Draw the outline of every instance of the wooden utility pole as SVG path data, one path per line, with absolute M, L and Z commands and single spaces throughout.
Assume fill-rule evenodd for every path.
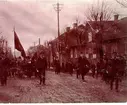
M 34 46 L 35 48 L 35 42 L 33 42 Z
M 60 23 L 59 14 L 61 10 L 61 5 L 63 5 L 58 3 L 54 5 L 54 9 L 56 10 L 57 14 L 57 24 L 58 28 L 57 26 L 58 30 L 58 44 L 59 42 L 60 30 Z M 58 51 L 59 51 L 59 50 L 58 49 Z
M 6 57 L 8 54 L 8 42 L 6 40 Z
M 39 39 L 39 47 L 40 45 L 40 37 Z
M 14 59 L 16 59 L 16 55 L 15 44 L 15 40 L 14 42 Z M 13 28 L 13 32 L 15 32 L 15 25 Z M 14 37 L 14 39 L 15 39 L 15 38 Z
M 57 23 L 58 28 L 57 26 L 58 30 L 58 50 L 59 62 L 60 60 L 60 42 L 59 38 L 60 34 L 60 23 L 59 14 L 62 8 L 62 4 L 56 3 L 58 4 L 53 5 L 55 10 L 56 10 L 57 14 L 57 21 L 58 25 Z

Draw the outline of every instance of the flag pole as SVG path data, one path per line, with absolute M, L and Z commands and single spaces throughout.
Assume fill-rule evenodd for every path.
M 14 47 L 14 58 L 16 58 L 15 49 Z
M 8 42 L 6 40 L 6 56 L 8 56 L 8 49 L 7 48 Z
M 24 49 L 20 41 L 16 32 L 15 31 L 15 27 L 14 30 L 14 45 L 16 46 L 14 46 L 16 50 L 20 51 L 22 57 L 25 58 L 26 56 L 25 50 Z
M 15 48 L 15 43 L 14 46 L 14 59 L 16 59 Z M 13 28 L 13 32 L 15 32 L 15 25 Z

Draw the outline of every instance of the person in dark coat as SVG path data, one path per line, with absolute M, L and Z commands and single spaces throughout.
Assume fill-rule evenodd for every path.
M 11 69 L 9 71 L 9 76 L 11 77 L 15 77 L 16 75 L 17 68 L 16 67 L 16 63 L 14 59 L 12 59 L 10 63 Z
M 90 64 L 86 57 L 81 53 L 80 57 L 78 59 L 79 69 L 80 73 L 82 76 L 82 80 L 85 81 L 84 78 L 85 75 L 89 72 L 89 68 Z
M 37 74 L 36 65 L 35 67 L 36 61 L 35 57 L 32 57 L 31 63 L 32 65 L 32 72 L 33 72 L 35 77 L 39 76 Z
M 1 85 L 5 84 L 3 82 L 3 59 L 4 58 L 0 57 L 0 79 Z
M 36 64 L 37 70 L 38 68 L 39 73 L 38 73 L 40 81 L 40 84 L 42 84 L 42 81 L 45 86 L 45 78 L 47 66 L 47 62 L 46 57 L 45 57 L 43 52 L 42 52 L 37 60 Z
M 98 76 L 102 76 L 103 75 L 103 71 L 105 68 L 105 64 L 103 58 L 101 58 L 100 61 L 97 62 L 97 71 L 96 78 L 98 78 Z
M 67 69 L 70 75 L 72 76 L 73 74 L 73 65 L 71 61 L 69 60 L 67 63 Z
M 93 62 L 93 64 L 91 64 L 92 74 L 93 79 L 95 76 L 96 66 Z
M 76 74 L 77 80 L 80 74 L 79 63 L 77 63 L 76 67 L 75 65 Z
M 125 74 L 126 62 L 125 58 L 122 56 L 120 56 L 120 60 L 119 69 L 119 73 L 122 78 Z
M 31 78 L 32 74 L 32 67 L 31 60 L 29 56 L 27 56 L 24 63 L 25 65 L 24 64 L 25 73 L 27 76 L 27 77 Z
M 1 83 L 2 87 L 4 85 L 7 85 L 7 81 L 8 73 L 6 69 L 5 68 L 2 72 Z
M 62 72 L 65 72 L 65 65 L 66 64 L 62 63 Z
M 54 61 L 55 69 L 55 73 L 58 74 L 60 73 L 60 63 L 57 57 Z
M 1 64 L 1 85 L 7 85 L 7 83 L 8 71 L 10 62 L 9 58 L 5 57 L 7 58 L 2 59 Z
M 112 68 L 112 63 L 111 65 L 112 61 L 111 59 L 107 59 L 106 63 L 105 64 L 105 71 L 103 73 L 103 80 L 104 80 L 106 84 L 108 84 L 110 80 L 110 77 L 109 72 L 110 72 Z
M 119 85 L 119 79 L 120 81 L 119 74 L 119 67 L 120 61 L 119 57 L 115 54 L 113 59 L 112 60 L 112 68 L 110 72 L 109 71 L 110 79 L 110 87 L 111 91 L 113 88 L 113 84 L 115 81 L 115 87 L 116 91 L 118 91 Z

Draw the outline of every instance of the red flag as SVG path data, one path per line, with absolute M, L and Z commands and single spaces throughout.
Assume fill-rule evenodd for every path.
M 15 31 L 14 32 L 14 41 L 15 49 L 16 49 L 21 52 L 22 57 L 26 57 L 26 55 L 24 49 L 21 44 L 19 39 Z

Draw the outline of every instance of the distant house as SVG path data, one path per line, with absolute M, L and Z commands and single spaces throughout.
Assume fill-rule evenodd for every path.
M 89 22 L 88 29 L 89 30 L 88 33 L 92 32 L 92 30 L 91 30 L 89 25 L 93 26 L 92 27 L 96 32 L 96 34 L 93 34 L 92 41 L 87 43 L 89 49 L 93 50 L 92 51 L 93 59 L 96 53 L 96 55 L 97 59 L 99 56 L 98 45 L 99 47 L 101 43 L 102 44 L 102 48 L 103 54 L 108 55 L 106 56 L 111 57 L 113 52 L 117 52 L 120 56 L 121 55 L 127 54 L 127 18 L 125 18 L 118 20 L 118 15 L 115 15 L 113 21 L 104 21 L 101 23 L 103 28 L 102 32 L 100 34 L 102 35 L 99 35 L 99 30 L 95 30 L 98 29 L 98 22 Z M 89 54 L 90 56 L 90 51 Z
M 85 26 L 83 25 L 79 25 L 78 27 L 76 23 L 74 23 L 73 28 L 68 27 L 66 28 L 66 32 L 64 32 L 64 33 L 60 35 L 59 40 L 58 39 L 57 37 L 56 39 L 52 40 L 52 54 L 54 51 L 54 54 L 52 55 L 57 56 L 58 50 L 59 52 L 61 56 L 60 55 L 61 62 L 66 63 L 66 61 L 69 61 L 67 60 L 72 59 L 74 62 L 77 59 L 81 51 L 82 53 L 83 49 L 85 51 L 84 47 L 86 46 L 87 40 L 89 38 L 85 37 L 88 35 L 84 35 L 87 33 L 83 30 L 85 30 Z M 59 42 L 59 45 L 58 43 Z
M 70 59 L 75 62 L 77 59 L 80 53 L 83 52 L 88 59 L 93 61 L 94 60 L 96 61 L 99 57 L 100 55 L 99 48 L 101 44 L 102 48 L 103 54 L 106 54 L 110 58 L 113 52 L 117 52 L 119 54 L 124 55 L 122 54 L 127 54 L 127 18 L 125 18 L 118 20 L 118 15 L 114 15 L 114 20 L 108 21 L 96 22 L 98 21 L 87 21 L 85 25 L 82 24 L 78 25 L 75 23 L 73 24 L 73 28 L 67 27 L 65 32 L 64 33 L 60 35 L 59 39 L 57 38 L 52 41 L 53 45 L 52 50 L 55 56 L 56 56 L 56 52 L 60 51 L 60 56 L 61 54 L 60 60 L 65 63 Z M 101 31 L 98 29 L 101 28 Z M 59 45 L 58 42 L 58 40 L 59 41 Z
M 103 47 L 104 53 L 108 55 L 110 57 L 113 52 L 117 52 L 120 56 L 121 55 L 127 54 L 127 18 L 122 18 L 124 19 L 119 20 L 113 24 L 112 28 L 111 28 L 104 33 L 103 38 Z

